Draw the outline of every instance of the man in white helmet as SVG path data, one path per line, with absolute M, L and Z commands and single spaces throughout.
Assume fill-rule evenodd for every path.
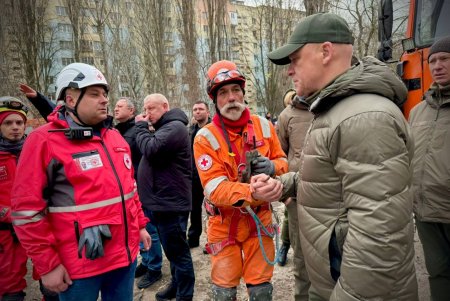
M 75 62 L 64 68 L 57 78 L 57 100 L 64 100 L 64 105 L 57 107 L 48 117 L 48 123 L 31 133 L 24 145 L 16 172 L 22 176 L 15 178 L 12 191 L 12 220 L 17 234 L 40 276 L 45 287 L 60 294 L 60 300 L 97 300 L 100 291 L 103 300 L 132 300 L 136 259 L 139 248 L 139 240 L 143 241 L 145 250 L 150 247 L 151 240 L 145 228 L 148 219 L 144 217 L 136 190 L 129 146 L 118 131 L 112 129 L 112 117 L 107 115 L 108 85 L 102 73 L 93 66 Z

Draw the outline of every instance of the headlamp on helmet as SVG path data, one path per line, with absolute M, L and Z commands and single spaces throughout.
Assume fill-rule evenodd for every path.
M 0 97 L 0 113 L 3 112 L 10 111 L 19 113 L 25 116 L 25 118 L 28 112 L 28 109 L 22 101 L 16 98 L 8 96 L 2 96 L 4 97 Z

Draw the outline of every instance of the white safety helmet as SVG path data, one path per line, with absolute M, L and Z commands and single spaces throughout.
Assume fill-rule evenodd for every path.
M 109 86 L 104 76 L 98 69 L 93 66 L 87 64 L 81 63 L 73 63 L 63 68 L 63 69 L 58 76 L 56 82 L 57 88 L 56 95 L 58 100 L 64 100 L 65 90 L 67 88 L 73 88 L 80 89 L 91 86 L 96 85 L 101 85 L 105 87 L 108 92 Z

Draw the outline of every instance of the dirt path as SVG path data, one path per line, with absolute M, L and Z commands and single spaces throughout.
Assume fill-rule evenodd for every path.
M 210 300 L 210 266 L 209 255 L 203 255 L 202 248 L 198 247 L 191 250 L 194 266 L 196 278 L 194 301 L 203 301 Z M 273 279 L 274 292 L 273 299 L 275 301 L 281 300 L 286 301 L 294 300 L 293 294 L 294 290 L 293 270 L 293 256 L 292 249 L 290 249 L 286 266 L 282 267 L 276 266 Z M 426 270 L 424 266 L 422 247 L 416 233 L 415 237 L 416 267 L 419 289 L 419 301 L 430 301 L 429 289 Z M 154 296 L 158 290 L 165 286 L 170 280 L 170 272 L 168 262 L 164 257 L 163 270 L 163 278 L 152 286 L 146 289 L 140 290 L 135 286 L 135 294 L 134 301 L 151 301 L 155 300 Z M 27 291 L 26 301 L 40 301 L 41 299 L 37 283 L 29 277 L 27 280 L 30 285 Z M 238 290 L 238 301 L 242 301 L 247 300 L 245 286 L 242 282 Z M 205 235 L 201 236 L 201 245 L 205 243 Z M 283 208 L 282 205 L 276 209 L 278 212 L 282 212 Z

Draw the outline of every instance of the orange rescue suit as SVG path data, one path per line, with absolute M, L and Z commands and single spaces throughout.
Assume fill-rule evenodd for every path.
M 250 225 L 254 220 L 246 213 L 245 206 L 251 206 L 257 214 L 264 226 L 270 227 L 272 223 L 272 216 L 265 200 L 256 200 L 252 198 L 249 184 L 239 182 L 238 163 L 245 163 L 245 150 L 250 148 L 246 144 L 251 144 L 251 149 L 256 148 L 261 155 L 269 158 L 274 164 L 277 176 L 288 171 L 287 160 L 271 122 L 264 118 L 252 114 L 251 119 L 255 139 L 250 138 L 252 131 L 247 124 L 241 133 L 236 133 L 227 129 L 228 136 L 234 149 L 239 154 L 229 155 L 228 146 L 221 128 L 213 123 L 204 126 L 197 134 L 194 141 L 194 155 L 198 172 L 204 189 L 205 198 L 216 207 L 218 214 L 209 217 L 207 232 L 208 244 L 217 244 L 229 240 L 231 221 L 233 214 L 240 214 L 236 232 L 233 243 L 228 245 L 211 257 L 212 265 L 211 277 L 213 283 L 221 287 L 230 288 L 239 285 L 240 277 L 244 278 L 245 283 L 255 285 L 266 282 L 270 282 L 273 274 L 273 267 L 266 262 L 260 249 L 258 238 L 253 234 L 254 225 Z M 273 240 L 267 236 L 262 236 L 264 248 L 270 260 L 274 261 L 274 247 Z M 240 201 L 243 207 L 233 207 L 232 205 Z

